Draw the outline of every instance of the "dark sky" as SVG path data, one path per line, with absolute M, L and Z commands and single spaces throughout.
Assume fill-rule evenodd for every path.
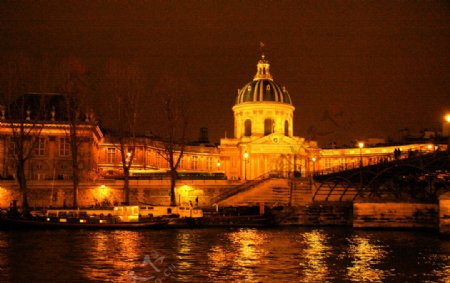
M 172 70 L 189 79 L 195 89 L 192 107 L 192 136 L 197 138 L 199 126 L 208 126 L 211 140 L 216 141 L 226 133 L 231 137 L 233 129 L 232 108 L 238 89 L 253 78 L 259 56 L 259 41 L 265 42 L 265 53 L 271 64 L 271 71 L 276 81 L 286 86 L 296 107 L 294 125 L 295 134 L 307 137 L 315 136 L 322 146 L 334 139 L 342 143 L 361 138 L 396 136 L 399 129 L 409 128 L 417 132 L 424 128 L 439 128 L 444 112 L 450 111 L 450 1 L 203 1 L 0 1 L 0 55 L 5 56 L 17 51 L 33 55 L 58 56 L 76 55 L 95 65 L 110 57 L 138 58 L 146 68 L 150 86 L 154 84 L 162 73 Z M 146 99 L 147 107 L 156 107 L 151 92 Z M 146 120 L 151 129 L 150 115 Z

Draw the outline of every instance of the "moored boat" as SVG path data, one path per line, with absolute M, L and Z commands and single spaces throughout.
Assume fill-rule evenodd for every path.
M 169 221 L 158 217 L 142 217 L 139 213 L 139 206 L 119 206 L 109 209 L 96 210 L 94 209 L 52 209 L 45 211 L 34 211 L 26 216 L 17 213 L 12 211 L 0 217 L 0 227 L 5 228 L 41 228 L 86 229 L 140 229 L 161 228 L 166 226 Z

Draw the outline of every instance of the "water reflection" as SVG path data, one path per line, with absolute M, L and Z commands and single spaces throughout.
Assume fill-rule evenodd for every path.
M 179 272 L 178 281 L 185 281 L 189 278 L 190 274 L 189 273 L 193 271 L 195 263 L 196 257 L 197 259 L 196 251 L 194 250 L 197 245 L 197 239 L 196 235 L 188 232 L 183 232 L 178 234 L 177 235 L 176 240 L 177 254 L 176 252 L 177 265 L 177 269 Z
M 268 250 L 265 233 L 255 229 L 242 229 L 235 231 L 227 232 L 225 240 L 211 247 L 208 254 L 210 269 L 209 277 L 215 277 L 218 275 L 221 280 L 235 280 L 249 282 L 259 281 L 255 277 L 255 269 L 258 269 L 260 266 L 265 264 L 263 261 L 264 257 L 268 254 Z M 233 273 L 232 276 L 226 276 L 222 277 L 221 274 L 229 274 L 231 269 Z
M 307 282 L 325 282 L 329 277 L 329 272 L 326 261 L 327 258 L 330 254 L 331 247 L 328 245 L 327 240 L 326 234 L 318 230 L 314 230 L 314 231 L 303 233 L 302 236 L 305 247 L 301 252 L 303 256 L 303 260 L 299 264 L 301 268 L 303 276 L 302 281 Z
M 428 256 L 424 255 L 425 259 L 425 264 L 429 265 L 430 264 L 435 265 L 436 269 L 434 270 L 433 274 L 439 278 L 444 278 L 446 279 L 441 281 L 444 282 L 450 282 L 450 241 L 445 241 L 441 243 L 440 244 L 440 248 L 438 253 L 434 253 Z
M 352 265 L 347 268 L 347 274 L 350 280 L 356 282 L 383 282 L 383 280 L 387 275 L 385 271 L 377 267 L 386 257 L 388 253 L 376 240 L 360 235 L 356 235 L 348 239 L 349 243 L 348 251 L 349 255 L 352 259 L 351 263 Z
M 14 231 L 0 234 L 0 282 L 130 282 L 130 271 L 138 278 L 155 278 L 145 282 L 233 282 L 417 282 L 449 282 L 450 274 L 450 241 L 444 241 L 434 234 L 414 232 L 360 231 L 348 229 L 278 228 L 265 230 L 251 229 L 198 229 L 146 231 Z M 151 260 L 155 267 L 148 264 Z M 150 259 L 145 261 L 146 254 Z
M 129 280 L 128 274 L 136 267 L 136 262 L 142 262 L 143 258 L 141 249 L 142 237 L 140 233 L 135 231 L 117 231 L 113 232 L 107 231 L 98 231 L 89 235 L 90 244 L 86 250 L 86 262 L 89 264 L 83 265 L 82 270 L 85 277 L 90 280 L 103 280 L 107 277 L 115 282 L 124 282 Z

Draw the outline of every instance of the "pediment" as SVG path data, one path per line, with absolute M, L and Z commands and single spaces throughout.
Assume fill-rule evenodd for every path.
M 293 138 L 279 134 L 274 133 L 274 134 L 269 135 L 258 139 L 251 142 L 252 145 L 269 145 L 288 146 L 297 146 L 303 144 L 304 140 L 303 138 Z

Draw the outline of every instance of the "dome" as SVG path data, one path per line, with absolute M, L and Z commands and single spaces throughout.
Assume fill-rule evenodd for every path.
M 272 102 L 289 104 L 293 105 L 289 94 L 285 87 L 273 81 L 273 79 L 269 71 L 270 65 L 263 54 L 257 65 L 257 73 L 254 78 L 252 82 L 247 83 L 243 88 L 238 90 L 238 96 L 236 102 L 236 104 L 251 102 Z

